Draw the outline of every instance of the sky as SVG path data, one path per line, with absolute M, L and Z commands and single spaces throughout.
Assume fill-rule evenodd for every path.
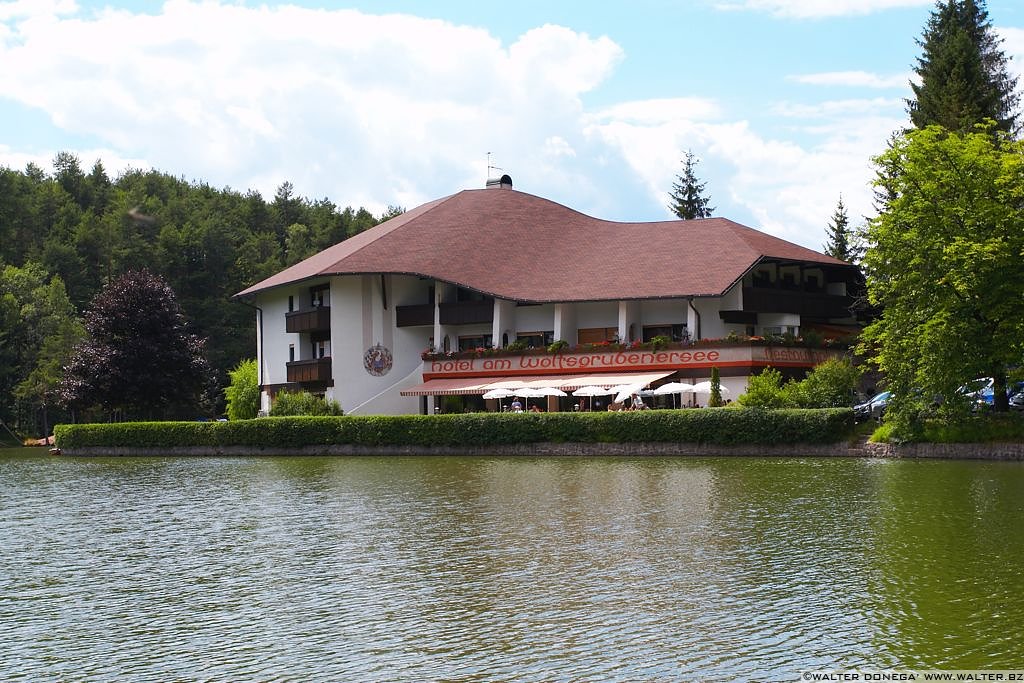
M 516 0 L 510 3 L 467 0 L 258 3 L 222 0 L 128 1 L 0 0 L 0 166 L 21 170 L 31 161 L 49 170 L 58 151 L 74 152 L 87 173 L 98 159 L 113 178 L 127 168 L 154 169 L 215 187 L 257 191 L 270 200 L 283 182 L 292 182 L 295 194 L 381 213 L 390 206 L 409 208 L 466 189 L 483 188 L 488 176 L 510 175 L 516 188 L 599 218 L 618 221 L 671 220 L 668 195 L 689 149 L 715 214 L 820 251 L 840 197 L 854 226 L 872 214 L 872 157 L 883 150 L 889 135 L 908 126 L 905 102 L 933 0 Z M 1024 71 L 1024 1 L 988 0 L 989 18 L 1016 75 Z

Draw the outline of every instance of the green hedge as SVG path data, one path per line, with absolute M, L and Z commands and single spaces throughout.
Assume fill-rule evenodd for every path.
M 283 448 L 338 444 L 365 446 L 480 446 L 546 442 L 565 443 L 639 443 L 652 442 L 746 445 L 827 444 L 846 440 L 854 428 L 852 410 L 845 409 L 793 410 L 719 409 L 581 413 L 483 413 L 419 416 L 274 417 L 226 422 L 166 422 L 60 425 L 54 430 L 58 447 L 70 449 L 88 447 L 217 447 L 240 446 Z

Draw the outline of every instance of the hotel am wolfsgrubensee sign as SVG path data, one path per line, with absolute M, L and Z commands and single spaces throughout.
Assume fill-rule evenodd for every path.
M 661 350 L 657 351 L 637 350 L 542 353 L 526 353 L 519 355 L 445 358 L 425 360 L 423 366 L 423 380 L 459 377 L 507 376 L 635 371 L 672 371 L 682 369 L 703 369 L 735 367 L 753 368 L 770 366 L 810 368 L 830 358 L 838 357 L 843 351 L 836 349 L 810 349 L 801 347 L 747 345 L 724 345 Z

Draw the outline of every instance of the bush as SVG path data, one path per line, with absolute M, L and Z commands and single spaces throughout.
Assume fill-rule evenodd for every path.
M 323 397 L 304 392 L 283 392 L 276 395 L 269 414 L 276 417 L 287 416 L 341 416 L 343 412 L 339 404 L 335 401 L 328 401 Z
M 229 420 L 252 419 L 256 417 L 259 411 L 260 393 L 257 364 L 255 359 L 241 360 L 237 367 L 229 372 L 230 383 L 224 390 L 227 405 L 226 412 Z
M 854 427 L 851 409 L 821 410 L 667 410 L 626 412 L 568 413 L 480 413 L 443 415 L 274 417 L 228 422 L 164 422 L 76 425 L 59 425 L 54 432 L 60 448 L 114 447 L 133 448 L 218 447 L 287 448 L 335 444 L 376 447 L 426 446 L 469 447 L 547 442 L 562 443 L 692 443 L 722 445 L 773 445 L 838 443 L 845 440 Z
M 744 408 L 759 408 L 774 409 L 792 407 L 787 396 L 783 395 L 782 377 L 781 372 L 773 368 L 767 367 L 761 373 L 749 377 L 747 391 L 737 398 L 737 403 Z
M 835 358 L 827 360 L 813 368 L 801 384 L 800 407 L 813 408 L 847 407 L 853 405 L 856 387 L 862 373 L 861 369 L 854 366 L 849 358 Z
M 802 381 L 791 380 L 783 385 L 781 372 L 773 368 L 767 368 L 749 379 L 746 393 L 738 397 L 737 401 L 742 407 L 771 408 L 831 408 L 848 407 L 853 404 L 856 386 L 862 371 L 853 365 L 848 358 L 828 360 L 813 368 Z

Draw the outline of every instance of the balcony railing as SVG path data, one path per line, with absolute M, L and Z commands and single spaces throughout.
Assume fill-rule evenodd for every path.
M 332 365 L 330 356 L 322 358 L 287 362 L 287 381 L 298 383 L 330 382 L 332 378 Z
M 801 292 L 782 289 L 751 287 L 743 287 L 743 311 L 760 313 L 792 313 L 811 318 L 844 318 L 850 316 L 850 308 L 852 304 L 852 298 L 848 296 Z
M 444 303 L 439 304 L 440 310 L 440 323 L 444 325 L 461 325 L 493 322 L 493 315 L 494 305 L 493 300 L 488 299 L 481 301 L 471 301 Z
M 440 323 L 444 325 L 463 325 L 483 323 L 491 323 L 493 319 L 493 300 L 488 299 L 481 301 L 468 301 L 444 303 L 439 304 L 440 312 Z M 434 307 L 430 304 L 396 306 L 396 323 L 398 327 L 434 325 Z
M 330 330 L 330 307 L 323 306 L 305 310 L 286 313 L 286 331 L 289 333 L 298 333 L 314 331 L 325 331 Z
M 434 323 L 434 306 L 431 304 L 422 304 L 420 305 L 408 305 L 396 307 L 396 323 L 398 327 L 421 326 L 427 325 L 431 327 Z

